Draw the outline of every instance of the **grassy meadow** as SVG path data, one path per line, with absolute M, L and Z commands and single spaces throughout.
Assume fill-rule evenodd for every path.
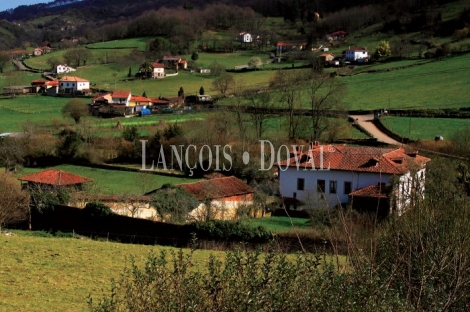
M 66 171 L 75 174 L 87 177 L 93 179 L 92 183 L 87 184 L 87 189 L 92 193 L 106 195 L 142 195 L 147 192 L 161 187 L 165 184 L 176 184 L 194 182 L 199 180 L 190 178 L 183 176 L 178 176 L 177 171 L 174 176 L 168 176 L 130 171 L 125 171 L 104 169 L 64 164 L 53 167 L 45 168 L 23 168 L 17 175 L 18 177 L 48 169 L 53 169 Z M 143 165 L 139 163 L 134 165 L 140 169 Z
M 389 116 L 381 118 L 381 120 L 384 125 L 393 132 L 398 134 L 404 137 L 408 137 L 414 140 L 434 140 L 435 135 L 442 135 L 446 141 L 448 139 L 458 130 L 470 127 L 470 119 L 444 118 L 418 118 L 400 117 Z
M 0 260 L 0 311 L 35 312 L 52 311 L 87 311 L 87 296 L 92 295 L 94 299 L 99 299 L 103 293 L 109 291 L 111 278 L 118 278 L 123 269 L 129 265 L 129 260 L 132 255 L 140 266 L 150 252 L 177 250 L 169 247 L 137 245 L 95 241 L 87 239 L 57 238 L 47 238 L 27 236 L 28 232 L 14 232 L 18 234 L 14 236 L 0 235 L 0 252 L 2 256 Z M 207 262 L 211 253 L 220 259 L 224 256 L 223 252 L 200 250 L 196 250 L 193 256 L 197 268 Z
M 251 226 L 255 227 L 259 226 L 263 226 L 269 231 L 279 233 L 285 232 L 292 231 L 293 227 L 300 230 L 313 228 L 312 227 L 310 219 L 302 218 L 275 217 L 266 217 L 260 218 L 248 219 L 244 221 Z

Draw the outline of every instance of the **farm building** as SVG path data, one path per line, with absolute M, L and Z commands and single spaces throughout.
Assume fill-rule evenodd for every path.
M 291 151 L 290 158 L 278 163 L 279 181 L 280 192 L 285 202 L 294 202 L 305 209 L 314 208 L 329 208 L 350 203 L 355 207 L 375 211 L 379 202 L 381 206 L 380 214 L 387 215 L 393 211 L 397 211 L 400 215 L 413 200 L 424 196 L 424 183 L 426 164 L 430 159 L 419 155 L 415 152 L 408 152 L 401 148 L 383 148 L 359 147 L 340 145 L 322 145 L 312 143 L 305 152 L 302 148 Z

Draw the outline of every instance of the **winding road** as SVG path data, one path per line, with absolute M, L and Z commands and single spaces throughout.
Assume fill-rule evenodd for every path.
M 390 137 L 378 129 L 373 123 L 374 116 L 373 114 L 369 114 L 367 115 L 350 115 L 350 117 L 357 121 L 358 124 L 367 131 L 375 138 L 379 141 L 385 143 L 392 145 L 397 145 L 401 146 L 404 145 L 400 142 Z

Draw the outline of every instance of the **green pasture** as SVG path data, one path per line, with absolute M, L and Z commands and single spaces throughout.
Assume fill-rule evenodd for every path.
M 312 227 L 310 219 L 302 218 L 275 217 L 265 217 L 261 218 L 248 219 L 243 221 L 253 227 L 263 226 L 269 231 L 277 233 L 287 232 L 292 230 L 293 228 L 298 229 L 309 229 Z
M 445 58 L 440 61 L 435 61 L 425 65 L 382 73 L 364 74 L 337 78 L 347 86 L 347 92 L 344 102 L 348 103 L 350 109 L 411 108 L 420 108 L 424 109 L 431 108 L 464 107 L 470 106 L 470 90 L 468 86 L 470 82 L 470 73 L 469 68 L 470 54 Z
M 36 95 L 27 96 L 18 96 L 14 98 L 6 98 L 0 99 L 0 117 L 1 121 L 0 126 L 0 131 L 5 132 L 16 132 L 22 130 L 22 126 L 26 123 L 32 123 L 42 127 L 51 125 L 51 121 L 55 119 L 62 119 L 61 111 L 66 102 L 71 99 Z
M 138 38 L 134 38 L 117 40 L 88 44 L 85 46 L 91 49 L 89 50 L 98 49 L 105 49 L 126 48 L 137 48 L 141 51 L 145 51 L 147 47 L 147 42 L 154 37 L 140 37 Z
M 393 132 L 398 134 L 404 137 L 408 137 L 414 140 L 433 140 L 436 135 L 442 135 L 445 140 L 449 139 L 454 133 L 463 128 L 470 128 L 470 119 L 444 118 L 416 118 L 402 117 L 388 116 L 380 119 L 384 125 Z
M 150 251 L 158 254 L 161 250 L 178 252 L 177 248 L 137 245 L 94 241 L 87 239 L 57 238 L 51 237 L 46 238 L 30 236 L 28 232 L 14 231 L 16 235 L 10 236 L 0 235 L 0 251 L 2 255 L 0 271 L 0 311 L 58 312 L 67 311 L 87 311 L 87 299 L 90 294 L 95 299 L 101 298 L 102 294 L 109 292 L 112 278 L 118 278 L 124 268 L 130 266 L 130 257 L 134 257 L 139 266 L 143 264 Z M 196 267 L 205 265 L 211 254 L 222 260 L 225 252 L 216 251 L 196 250 L 193 255 Z
M 161 187 L 164 184 L 176 184 L 194 182 L 199 180 L 178 176 L 178 173 L 175 169 L 175 176 L 168 176 L 139 172 L 104 169 L 72 165 L 60 165 L 49 168 L 23 168 L 17 176 L 21 176 L 49 169 L 61 170 L 90 178 L 94 181 L 87 186 L 90 192 L 98 194 L 111 195 L 142 195 L 147 192 Z M 138 163 L 134 165 L 141 168 L 142 164 Z
M 367 65 L 356 66 L 350 73 L 352 75 L 363 73 L 372 70 L 400 70 L 404 69 L 403 67 L 427 64 L 433 60 L 419 59 L 415 60 L 404 60 L 391 62 L 381 63 L 374 63 Z

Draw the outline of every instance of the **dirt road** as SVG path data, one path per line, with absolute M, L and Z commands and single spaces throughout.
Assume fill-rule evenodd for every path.
M 351 115 L 350 117 L 357 121 L 358 124 L 366 130 L 375 138 L 379 141 L 385 143 L 393 145 L 397 145 L 401 146 L 403 144 L 402 143 L 395 140 L 379 130 L 372 122 L 374 117 L 373 113 L 368 115 Z

